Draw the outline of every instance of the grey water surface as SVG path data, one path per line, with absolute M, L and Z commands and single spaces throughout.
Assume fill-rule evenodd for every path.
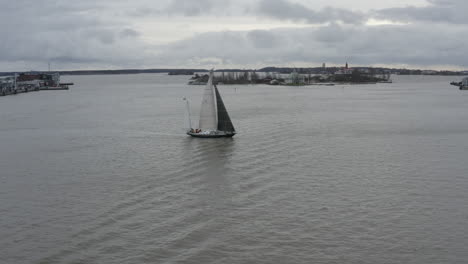
M 100 263 L 422 263 L 468 263 L 468 91 L 461 91 L 447 84 L 458 77 L 394 76 L 394 84 L 291 87 L 269 86 L 218 86 L 238 134 L 233 139 L 196 139 L 184 135 L 184 96 L 191 100 L 193 120 L 197 119 L 203 86 L 186 86 L 187 76 L 169 76 L 161 74 L 106 76 L 63 76 L 64 81 L 76 82 L 69 91 L 44 91 L 0 98 L 0 263 Z

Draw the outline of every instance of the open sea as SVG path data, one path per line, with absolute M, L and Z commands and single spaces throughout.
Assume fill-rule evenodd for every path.
M 61 80 L 75 82 L 70 91 L 41 91 L 0 98 L 0 264 L 66 264 L 161 263 L 282 263 L 366 263 L 463 264 L 468 262 L 468 92 L 449 85 L 449 81 L 459 81 L 460 77 L 409 76 L 393 76 L 394 84 L 318 86 L 301 87 L 222 85 L 218 87 L 238 133 L 233 139 L 200 139 L 188 137 L 184 129 L 184 96 L 191 100 L 193 122 L 197 120 L 204 86 L 187 86 L 188 76 L 170 76 L 162 74 L 63 76 Z

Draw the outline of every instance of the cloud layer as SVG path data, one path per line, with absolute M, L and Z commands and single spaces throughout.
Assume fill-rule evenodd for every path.
M 362 24 L 367 19 L 362 13 L 346 10 L 345 9 L 328 7 L 318 11 L 309 8 L 301 4 L 291 2 L 284 0 L 261 0 L 258 5 L 257 10 L 260 15 L 265 15 L 269 17 L 284 20 L 303 21 L 307 23 L 318 24 L 329 22 L 341 22 L 349 24 Z
M 399 26 L 362 27 L 358 26 L 332 24 L 324 27 L 311 27 L 292 30 L 286 29 L 263 31 L 208 33 L 166 47 L 166 52 L 159 56 L 162 61 L 172 61 L 176 65 L 186 65 L 201 66 L 208 63 L 221 67 L 225 65 L 234 65 L 238 66 L 247 65 L 259 66 L 264 65 L 280 65 L 293 66 L 296 62 L 300 65 L 319 65 L 323 62 L 342 64 L 347 61 L 364 65 L 386 64 L 397 65 L 457 65 L 467 68 L 466 49 L 456 36 L 468 35 L 468 28 L 452 28 L 448 30 L 441 26 L 437 28 L 427 28 L 417 25 L 406 26 L 404 30 Z
M 0 71 L 43 69 L 49 61 L 59 69 L 191 67 L 260 67 L 268 65 L 290 65 L 301 64 L 315 66 L 322 62 L 341 64 L 346 61 L 362 65 L 404 65 L 430 68 L 440 66 L 455 68 L 468 68 L 468 53 L 461 38 L 468 33 L 468 19 L 464 13 L 468 4 L 460 0 L 429 0 L 423 5 L 417 0 L 410 6 L 388 5 L 378 9 L 367 9 L 357 10 L 349 7 L 349 1 L 331 1 L 335 6 L 323 6 L 322 1 L 262 0 L 251 1 L 243 0 L 196 0 L 136 0 L 131 3 L 123 0 L 83 0 L 79 2 L 60 0 L 20 0 L 14 1 L 0 0 L 0 35 Z M 357 0 L 361 6 L 366 6 L 366 0 Z M 373 24 L 368 21 L 380 22 Z
M 380 10 L 376 12 L 376 16 L 382 18 L 389 19 L 394 21 L 413 22 L 439 23 L 456 24 L 468 24 L 468 17 L 466 14 L 466 10 L 468 10 L 468 2 L 464 0 L 428 0 L 429 5 L 425 7 L 418 7 L 410 6 L 402 8 L 389 8 Z

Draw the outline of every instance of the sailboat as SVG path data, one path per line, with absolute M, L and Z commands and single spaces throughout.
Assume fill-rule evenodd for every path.
M 452 82 L 449 84 L 456 86 L 458 86 L 460 90 L 468 90 L 468 77 L 464 78 L 461 82 Z
M 209 138 L 232 137 L 236 134 L 235 130 L 217 87 L 213 83 L 213 70 L 210 70 L 209 79 L 205 88 L 204 91 L 200 113 L 199 128 L 197 129 L 192 128 L 190 117 L 190 110 L 189 101 L 184 98 L 186 102 L 186 110 L 187 134 L 193 137 L 205 138 Z

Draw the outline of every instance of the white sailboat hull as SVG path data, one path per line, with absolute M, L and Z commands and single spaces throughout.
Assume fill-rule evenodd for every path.
M 208 131 L 197 133 L 189 131 L 188 130 L 187 134 L 193 137 L 204 138 L 217 138 L 228 137 L 232 137 L 237 133 L 233 132 L 217 131 Z

